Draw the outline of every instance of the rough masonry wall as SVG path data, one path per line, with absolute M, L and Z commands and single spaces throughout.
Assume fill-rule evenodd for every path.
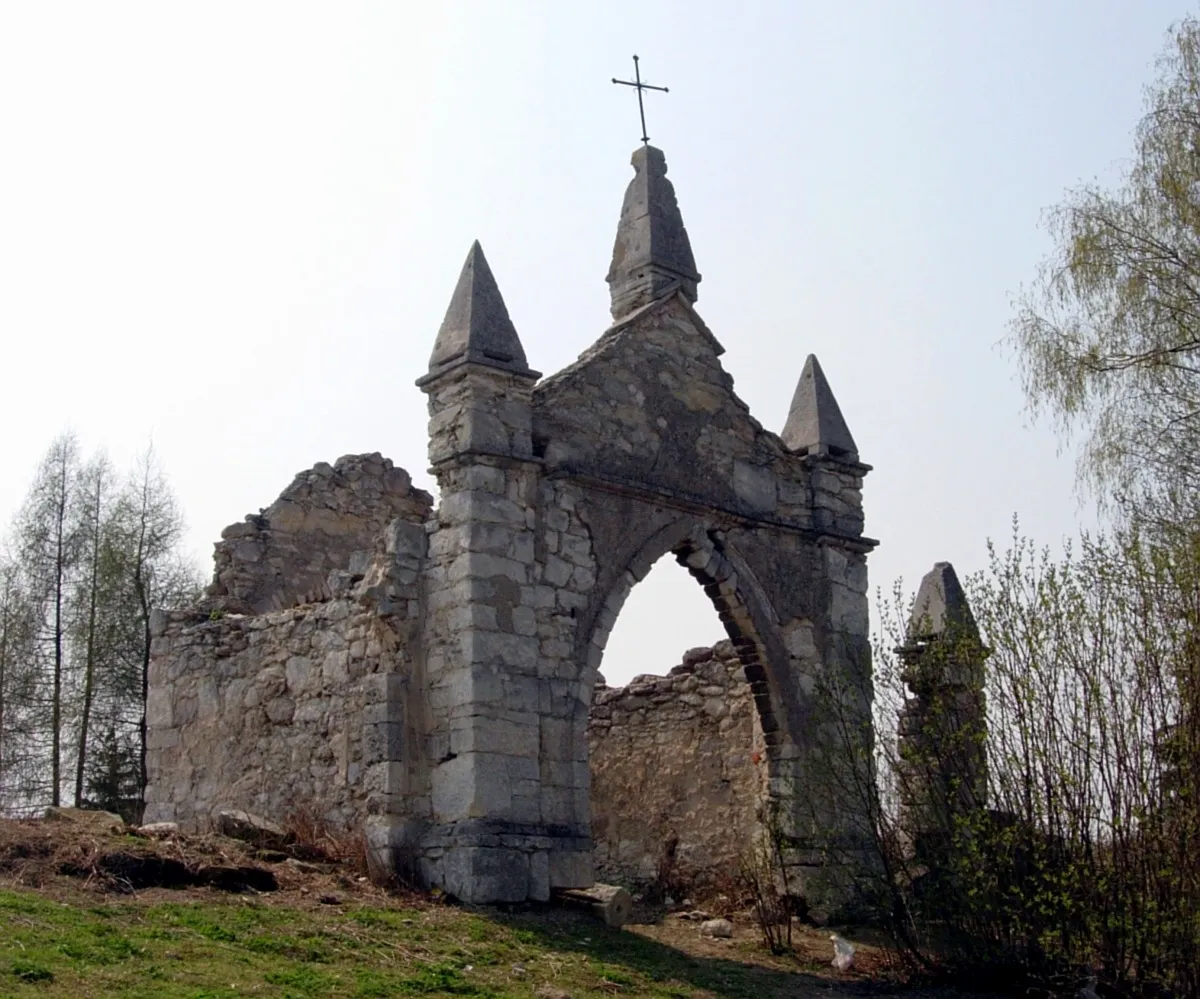
M 215 574 L 207 594 L 224 610 L 242 613 L 262 613 L 328 597 L 327 582 L 330 570 L 348 570 L 361 575 L 383 529 L 393 518 L 422 522 L 428 518 L 433 501 L 427 492 L 413 488 L 409 474 L 378 453 L 341 456 L 333 466 L 323 462 L 298 475 L 271 506 L 224 529 L 214 552 Z
M 186 612 L 169 615 L 154 642 L 151 691 L 148 706 L 148 763 L 154 776 L 147 791 L 147 821 L 177 821 L 189 828 L 204 829 L 220 807 L 238 807 L 281 821 L 299 807 L 313 808 L 335 827 L 347 827 L 364 808 L 362 725 L 364 677 L 378 670 L 384 646 L 373 615 L 348 598 L 256 616 L 231 615 L 215 620 L 189 620 Z
M 281 822 L 298 809 L 316 813 L 334 828 L 362 827 L 370 816 L 420 810 L 424 777 L 421 699 L 414 676 L 421 607 L 419 579 L 427 545 L 428 495 L 411 489 L 409 475 L 376 454 L 344 458 L 301 475 L 270 510 L 284 510 L 282 521 L 308 527 L 287 533 L 287 557 L 314 574 L 317 566 L 328 566 L 316 600 L 268 613 L 236 614 L 212 599 L 186 611 L 154 614 L 147 712 L 147 821 L 178 821 L 187 829 L 205 830 L 222 807 L 242 808 Z M 234 545 L 217 562 L 243 583 L 263 582 L 261 561 L 237 561 Z M 264 528 L 256 538 L 279 572 L 284 547 L 277 532 Z M 345 530 L 330 529 L 340 513 Z
M 597 687 L 588 728 L 591 764 L 592 828 L 598 880 L 643 887 L 655 883 L 668 891 L 699 886 L 736 871 L 742 850 L 755 838 L 766 793 L 766 749 L 752 694 L 732 642 L 720 641 L 714 648 L 691 649 L 667 676 L 639 676 L 624 688 Z

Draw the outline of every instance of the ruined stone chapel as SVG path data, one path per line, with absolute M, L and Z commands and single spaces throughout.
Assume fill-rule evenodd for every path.
M 763 429 L 737 394 L 720 361 L 723 346 L 695 309 L 700 277 L 661 150 L 645 144 L 634 153 L 610 267 L 611 321 L 574 364 L 548 377 L 532 369 L 479 243 L 471 246 L 419 387 L 429 397 L 429 461 L 441 495 L 438 503 L 378 453 L 350 456 L 303 471 L 271 506 L 225 529 L 215 551 L 215 577 L 201 605 L 154 615 L 148 715 L 147 821 L 176 821 L 187 830 L 207 827 L 222 808 L 241 808 L 278 821 L 302 806 L 335 827 L 365 832 L 374 865 L 472 902 L 545 900 L 553 889 L 592 885 L 598 859 L 616 862 L 625 846 L 594 798 L 590 758 L 604 751 L 615 725 L 678 716 L 684 725 L 713 720 L 713 739 L 753 727 L 754 746 L 709 754 L 737 788 L 749 788 L 783 825 L 796 878 L 813 885 L 829 870 L 831 840 L 852 850 L 868 819 L 834 796 L 832 775 L 846 754 L 869 753 L 871 705 L 866 556 L 875 543 L 863 535 L 861 487 L 867 471 L 818 362 L 809 356 L 781 431 Z M 730 639 L 709 656 L 694 655 L 668 677 L 615 693 L 597 682 L 607 639 L 630 589 L 665 555 L 679 560 L 711 600 Z M 673 747 L 653 738 L 640 742 L 639 777 L 625 780 L 626 797 L 653 796 Z

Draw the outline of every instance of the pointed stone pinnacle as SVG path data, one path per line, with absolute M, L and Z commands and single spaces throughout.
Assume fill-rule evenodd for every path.
M 809 354 L 794 394 L 785 426 L 781 436 L 784 443 L 791 450 L 847 457 L 857 460 L 857 448 L 826 378 L 815 356 Z
M 422 382 L 458 364 L 470 362 L 537 377 L 537 373 L 530 370 L 519 338 L 479 242 L 475 240 L 468 254 L 434 345 L 428 373 Z
M 646 144 L 634 151 L 631 162 L 636 172 L 625 193 L 610 269 L 607 276 L 612 302 L 611 310 L 614 320 L 619 320 L 634 310 L 679 288 L 691 303 L 696 301 L 700 279 L 672 184 L 666 177 L 667 169 L 664 153 L 655 147 Z
M 908 628 L 908 640 L 912 641 L 940 636 L 957 629 L 960 638 L 973 638 L 978 640 L 978 630 L 965 594 L 951 563 L 939 561 L 922 579 L 913 608 Z

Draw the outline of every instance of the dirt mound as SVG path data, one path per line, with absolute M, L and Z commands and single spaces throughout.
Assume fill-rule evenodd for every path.
M 112 823 L 111 816 L 63 808 L 41 820 L 0 820 L 0 882 L 69 894 L 79 891 L 125 894 L 150 890 L 276 893 L 323 898 L 377 893 L 353 859 L 345 863 L 332 856 L 328 845 L 298 842 L 284 850 L 264 850 L 245 842 L 219 835 L 141 834 L 139 830 Z

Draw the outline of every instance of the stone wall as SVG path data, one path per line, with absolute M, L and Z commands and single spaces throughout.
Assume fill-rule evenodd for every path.
M 740 853 L 755 834 L 766 792 L 766 749 L 752 694 L 732 642 L 722 640 L 713 648 L 691 649 L 667 676 L 638 676 L 626 688 L 596 688 L 588 729 L 591 765 L 592 831 L 598 880 L 641 888 L 656 882 L 666 889 L 710 883 L 737 870 Z
M 158 777 L 148 787 L 147 821 L 178 821 L 189 828 L 204 829 L 219 807 L 236 806 L 281 821 L 297 807 L 314 808 L 334 826 L 347 827 L 363 807 L 361 774 L 363 769 L 362 722 L 364 677 L 378 670 L 382 645 L 369 613 L 347 598 L 256 616 L 231 615 L 212 620 L 188 620 L 187 614 L 170 614 L 153 643 L 156 662 L 148 706 L 150 768 Z
M 348 570 L 361 575 L 383 529 L 393 519 L 425 521 L 432 507 L 432 496 L 413 487 L 408 473 L 377 453 L 341 456 L 333 466 L 323 462 L 298 475 L 271 506 L 224 529 L 214 552 L 215 574 L 207 595 L 223 610 L 244 613 L 263 613 L 326 597 L 328 575 L 333 569 Z
M 275 612 L 241 614 L 226 608 L 240 605 L 236 597 L 206 601 L 189 610 L 153 615 L 147 722 L 147 821 L 176 821 L 189 830 L 205 830 L 221 807 L 242 808 L 281 822 L 298 809 L 313 812 L 334 828 L 370 827 L 369 816 L 418 815 L 426 803 L 421 701 L 414 689 L 421 610 L 419 577 L 427 545 L 428 495 L 412 488 L 407 473 L 376 455 L 348 457 L 300 475 L 269 511 L 274 520 L 241 539 L 266 558 L 248 558 L 228 531 L 218 550 L 218 589 L 223 569 L 239 594 L 282 600 L 289 588 L 271 588 L 270 576 L 288 564 L 304 566 L 296 576 L 310 581 L 325 568 L 315 598 Z

